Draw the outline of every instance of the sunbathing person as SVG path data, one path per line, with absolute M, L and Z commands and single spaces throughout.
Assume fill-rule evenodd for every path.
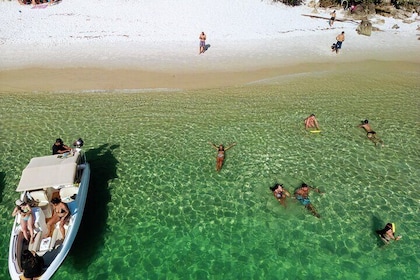
M 65 230 L 64 226 L 69 220 L 70 216 L 70 212 L 68 207 L 67 204 L 63 203 L 60 198 L 54 198 L 50 201 L 53 205 L 53 215 L 47 224 L 47 228 L 51 231 L 50 229 L 58 222 L 60 222 L 59 227 L 63 238 L 64 240 L 65 234 Z
M 12 212 L 12 216 L 14 217 L 19 214 L 20 214 L 20 227 L 25 239 L 29 242 L 30 240 L 31 244 L 34 240 L 34 220 L 32 214 L 32 210 L 30 206 L 25 202 L 19 199 L 15 202 L 16 206 Z

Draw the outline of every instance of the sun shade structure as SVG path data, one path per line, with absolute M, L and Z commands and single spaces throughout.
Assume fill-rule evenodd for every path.
M 27 167 L 23 170 L 21 178 L 16 191 L 20 192 L 46 188 L 51 187 L 58 189 L 64 187 L 74 184 L 75 176 L 76 175 L 78 155 L 73 156 L 54 155 L 32 158 Z

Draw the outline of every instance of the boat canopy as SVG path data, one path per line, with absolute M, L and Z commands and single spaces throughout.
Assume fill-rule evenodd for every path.
M 74 183 L 76 174 L 78 158 L 79 158 L 79 153 L 77 153 L 73 156 L 54 155 L 32 158 L 26 168 L 23 170 L 21 178 L 16 191 L 20 192 L 38 189 L 45 189 L 49 187 L 59 188 L 75 184 Z

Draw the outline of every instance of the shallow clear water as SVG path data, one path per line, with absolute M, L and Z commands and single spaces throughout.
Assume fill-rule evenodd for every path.
M 0 211 L 2 218 L 0 241 L 2 253 L 0 279 L 8 278 L 7 257 L 13 202 L 18 196 L 15 190 L 21 171 L 32 157 L 49 154 L 53 140 L 60 136 L 68 143 L 81 136 L 85 141 L 85 149 L 92 168 L 92 176 L 86 212 L 75 246 L 53 279 L 384 279 L 412 279 L 420 277 L 418 243 L 420 184 L 419 144 L 420 128 L 418 118 L 420 111 L 419 79 L 420 68 L 411 66 L 406 72 L 391 67 L 386 63 L 374 64 L 361 70 L 345 70 L 276 77 L 241 87 L 177 92 L 147 93 L 1 94 L 1 187 Z M 311 198 L 322 219 L 317 219 L 291 198 L 286 210 L 275 200 L 268 188 L 276 182 L 282 182 L 290 192 L 303 182 L 319 187 L 325 194 L 311 193 Z M 383 247 L 373 231 L 384 226 L 386 222 L 395 222 L 402 241 Z M 215 152 L 207 141 L 226 144 L 239 143 L 226 153 L 225 165 L 220 173 L 215 172 Z M 375 147 L 357 126 L 366 117 L 384 141 L 385 147 Z M 320 134 L 306 133 L 301 122 L 310 113 L 316 113 L 322 130 Z

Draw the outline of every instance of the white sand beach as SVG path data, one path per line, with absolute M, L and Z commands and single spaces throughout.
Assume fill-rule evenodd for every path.
M 373 15 L 370 19 L 374 27 L 381 29 L 370 36 L 357 35 L 356 28 L 359 21 L 336 21 L 333 27 L 329 27 L 327 19 L 312 18 L 304 15 L 315 15 L 327 18 L 332 10 L 305 6 L 291 7 L 265 0 L 200 1 L 188 0 L 171 1 L 117 0 L 106 2 L 95 0 L 63 0 L 57 4 L 36 9 L 29 5 L 22 6 L 16 1 L 0 2 L 2 21 L 0 28 L 0 91 L 48 91 L 67 90 L 151 88 L 189 88 L 236 85 L 258 79 L 273 71 L 277 73 L 308 71 L 316 64 L 322 63 L 324 67 L 336 67 L 345 63 L 358 63 L 367 60 L 402 61 L 419 62 L 420 42 L 418 38 L 420 17 L 414 12 L 410 23 L 405 23 L 401 20 Z M 331 52 L 330 46 L 341 31 L 345 31 L 346 38 L 339 55 Z M 209 49 L 199 56 L 199 35 L 202 30 L 206 33 Z M 337 10 L 337 19 L 345 19 L 347 11 Z

